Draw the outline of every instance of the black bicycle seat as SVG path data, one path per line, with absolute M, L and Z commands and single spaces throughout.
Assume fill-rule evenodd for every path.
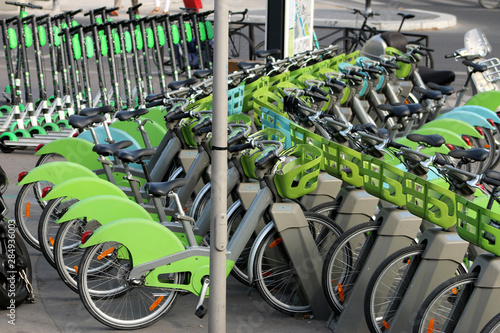
M 145 148 L 144 149 L 130 150 L 121 150 L 116 153 L 116 157 L 123 161 L 124 162 L 130 163 L 134 163 L 141 162 L 143 158 L 151 156 L 155 154 L 157 152 L 153 149 Z
M 411 19 L 415 17 L 415 15 L 413 14 L 397 13 L 397 15 L 402 16 L 402 18 L 406 19 L 404 20 L 408 19 Z
M 92 150 L 98 154 L 104 156 L 109 156 L 113 155 L 119 151 L 120 150 L 128 147 L 132 145 L 132 141 L 128 140 L 124 140 L 124 141 L 117 142 L 112 144 L 98 144 L 94 146 Z
M 99 123 L 104 122 L 106 118 L 104 115 L 100 114 L 95 114 L 97 115 L 87 116 L 75 115 L 71 115 L 68 120 L 69 125 L 73 127 L 74 128 L 82 129 L 88 126 Z
M 187 184 L 188 183 L 188 179 L 184 178 L 179 178 L 181 179 L 177 179 L 166 182 L 153 182 L 146 184 L 146 188 L 148 192 L 152 195 L 156 197 L 166 196 L 169 192 L 175 189 L 183 186 Z
M 79 112 L 79 115 L 84 116 L 90 116 L 98 114 L 103 114 L 110 113 L 114 111 L 114 107 L 111 105 L 104 105 L 104 106 L 93 108 L 85 108 Z
M 443 95 L 451 96 L 454 92 L 454 90 L 452 86 L 447 86 L 439 85 L 433 82 L 426 83 L 428 84 L 426 85 L 431 89 L 440 91 Z
M 477 63 L 472 62 L 474 61 L 469 60 L 465 60 L 461 62 L 465 65 L 473 68 L 473 72 L 483 72 L 487 70 L 487 66 L 483 64 Z
M 438 147 L 442 146 L 445 142 L 445 140 L 441 135 L 435 134 L 424 135 L 415 133 L 414 133 L 407 135 L 407 139 L 414 142 L 420 143 L 424 143 L 432 147 Z
M 453 71 L 445 70 L 440 71 L 429 68 L 422 66 L 418 66 L 418 72 L 422 79 L 424 83 L 428 84 L 430 81 L 439 85 L 449 85 L 455 81 L 455 74 Z
M 247 62 L 241 61 L 237 63 L 237 67 L 243 70 L 253 68 L 261 64 L 254 62 Z
M 464 150 L 458 150 L 460 149 L 453 150 L 448 153 L 448 155 L 454 158 L 459 158 L 470 159 L 476 161 L 485 161 L 489 154 L 488 150 L 487 150 L 483 148 L 474 148 L 476 149 Z
M 443 94 L 439 91 L 427 89 L 425 89 L 417 86 L 413 88 L 413 89 L 422 96 L 422 99 L 438 100 L 442 98 Z
M 197 70 L 193 72 L 194 77 L 195 77 L 199 79 L 205 78 L 213 74 L 213 70 L 211 69 L 207 69 L 203 70 Z
M 168 84 L 168 88 L 172 90 L 177 90 L 183 87 L 187 87 L 192 85 L 198 82 L 198 79 L 194 78 L 190 78 L 185 80 L 179 81 L 175 81 L 171 82 Z
M 135 118 L 146 114 L 150 111 L 147 109 L 135 109 L 137 110 L 127 111 L 120 111 L 115 114 L 115 117 L 121 121 L 130 120 L 128 119 Z
M 378 109 L 386 111 L 389 113 L 389 116 L 394 116 L 398 118 L 402 118 L 410 115 L 410 111 L 406 105 L 401 103 L 396 103 L 398 104 L 382 104 L 377 106 Z
M 281 51 L 278 49 L 272 49 L 268 50 L 259 50 L 255 52 L 255 56 L 259 57 L 260 58 L 264 58 L 268 56 L 276 55 L 281 54 Z

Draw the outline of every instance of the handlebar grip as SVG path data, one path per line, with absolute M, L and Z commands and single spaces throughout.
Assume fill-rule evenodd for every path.
M 500 186 L 500 181 L 497 180 L 489 177 L 484 176 L 482 180 L 487 183 L 496 187 L 496 186 Z
M 233 152 L 242 151 L 246 149 L 252 148 L 254 147 L 252 142 L 248 142 L 246 143 L 237 145 L 233 145 L 229 146 L 228 150 L 229 152 Z
M 228 146 L 231 146 L 243 139 L 245 138 L 245 136 L 243 132 L 238 132 L 237 134 L 233 136 L 228 139 Z
M 212 123 L 211 118 L 206 118 L 204 119 L 192 128 L 192 132 L 195 133 L 201 130 L 202 128 L 211 126 Z
M 147 108 L 152 108 L 158 106 L 162 106 L 164 105 L 164 101 L 162 100 L 157 100 L 159 101 L 150 102 L 152 103 L 148 103 L 144 106 Z
M 259 158 L 255 161 L 255 166 L 258 168 L 263 168 L 267 164 L 273 159 L 276 157 L 275 154 L 274 150 L 264 156 Z
M 184 113 L 176 114 L 172 115 L 170 119 L 173 120 L 177 120 L 191 117 L 191 116 L 190 112 L 182 112 Z
M 394 141 L 390 141 L 389 144 L 389 146 L 393 147 L 397 149 L 406 148 L 411 148 L 407 146 Z
M 454 54 L 448 54 L 444 56 L 446 59 L 453 58 L 457 55 Z
M 354 81 L 358 83 L 360 83 L 364 80 L 363 79 L 357 76 L 347 74 L 346 76 L 345 74 L 345 77 Z
M 307 96 L 321 100 L 326 102 L 330 100 L 326 97 L 322 95 L 307 91 L 306 92 L 305 90 L 304 95 Z
M 397 56 L 396 55 L 396 60 L 404 63 L 410 64 L 411 62 L 411 60 L 403 57 Z
M 316 93 L 321 94 L 321 95 L 326 97 L 328 94 L 328 93 L 324 91 L 317 86 L 312 86 L 311 91 Z
M 422 50 L 414 49 L 413 52 L 419 55 L 424 56 L 426 55 L 426 52 L 420 51 Z

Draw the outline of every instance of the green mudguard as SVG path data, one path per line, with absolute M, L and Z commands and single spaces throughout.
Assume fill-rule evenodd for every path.
M 474 126 L 482 127 L 488 129 L 494 129 L 494 127 L 489 123 L 487 119 L 482 116 L 470 111 L 460 110 L 455 111 L 451 111 L 440 116 L 436 119 L 442 119 L 449 118 L 462 120 Z
M 46 144 L 34 154 L 37 155 L 56 153 L 63 156 L 68 161 L 76 163 L 86 167 L 87 169 L 91 170 L 102 169 L 102 164 L 97 161 L 99 155 L 92 151 L 94 144 L 86 140 L 78 138 L 61 138 Z
M 120 219 L 129 218 L 144 219 L 153 221 L 150 214 L 142 207 L 129 199 L 112 195 L 99 195 L 84 199 L 72 205 L 69 209 L 56 223 L 61 223 L 76 219 L 86 218 L 88 221 L 93 220 L 97 220 L 102 225 Z
M 51 190 L 43 199 L 48 200 L 63 197 L 71 198 L 81 200 L 100 195 L 111 195 L 126 198 L 128 198 L 123 191 L 115 185 L 105 180 L 95 177 L 73 177 L 72 179 L 68 179 L 54 186 Z
M 41 165 L 31 170 L 17 185 L 22 185 L 39 181 L 48 181 L 54 184 L 57 184 L 69 179 L 72 179 L 76 177 L 84 177 L 97 178 L 97 176 L 89 169 L 79 164 L 71 162 L 62 161 L 60 162 L 54 162 Z
M 458 134 L 463 135 L 467 135 L 472 137 L 481 138 L 485 138 L 478 131 L 475 127 L 468 123 L 462 120 L 456 119 L 446 118 L 442 118 L 444 119 L 439 118 L 428 123 L 419 128 L 435 127 L 433 128 L 444 128 Z

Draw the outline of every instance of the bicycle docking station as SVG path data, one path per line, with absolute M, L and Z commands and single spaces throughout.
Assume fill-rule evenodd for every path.
M 294 203 L 280 203 L 278 204 L 273 204 L 270 211 L 277 231 L 279 232 L 295 270 L 301 282 L 303 295 L 311 305 L 312 312 L 317 319 L 322 320 L 327 320 L 330 314 L 330 310 L 322 289 L 322 272 L 323 260 L 319 252 L 310 230 L 309 225 L 300 206 Z
M 338 193 L 336 201 L 339 203 L 339 207 L 337 215 L 335 218 L 335 222 L 345 231 L 355 226 L 368 221 L 373 215 L 380 200 L 378 198 L 368 194 L 365 190 L 354 187 L 343 187 Z
M 467 300 L 467 304 L 465 308 L 458 319 L 454 332 L 459 333 L 473 332 L 479 328 L 484 327 L 488 321 L 492 318 L 499 312 L 498 305 L 498 301 L 500 298 L 500 258 L 492 254 L 482 254 L 477 257 L 469 271 L 472 272 L 479 270 L 479 275 L 474 285 L 474 289 Z M 460 296 L 455 303 L 462 301 Z
M 318 179 L 318 183 L 316 189 L 312 192 L 306 195 L 301 198 L 301 202 L 305 207 L 309 209 L 323 203 L 333 201 L 331 193 L 337 193 L 341 190 L 342 180 L 334 177 L 325 172 L 320 172 Z
M 410 245 L 418 233 L 419 227 L 422 220 L 407 211 L 394 207 L 389 208 L 382 208 L 377 215 L 375 220 L 378 221 L 382 220 L 376 239 L 357 277 L 355 284 L 340 316 L 339 315 L 336 319 L 334 313 L 330 318 L 326 326 L 336 333 L 346 332 L 350 333 L 357 332 L 367 332 L 368 328 L 364 318 L 360 318 L 360 309 L 364 309 L 364 302 L 367 286 L 373 272 L 386 257 L 399 249 Z
M 392 320 L 389 332 L 411 332 L 413 325 L 413 321 L 421 305 L 427 296 L 441 283 L 455 274 L 458 266 L 462 262 L 467 250 L 469 243 L 458 236 L 456 232 L 444 230 L 440 228 L 433 228 L 425 230 L 420 239 L 420 244 L 427 244 L 418 267 L 410 281 L 409 286 L 401 302 L 397 307 L 397 311 Z

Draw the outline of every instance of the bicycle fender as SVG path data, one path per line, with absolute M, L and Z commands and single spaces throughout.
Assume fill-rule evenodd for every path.
M 420 127 L 421 128 L 432 127 L 445 128 L 455 133 L 458 133 L 462 135 L 468 135 L 472 137 L 481 138 L 481 139 L 485 137 L 479 133 L 474 126 L 462 120 L 457 119 L 445 118 L 441 119 L 441 118 L 435 120 L 431 121 Z
M 109 223 L 118 219 L 131 218 L 144 219 L 153 221 L 151 215 L 142 207 L 129 199 L 112 195 L 99 195 L 83 199 L 72 205 L 64 215 L 58 220 L 55 222 L 61 223 L 76 219 L 87 218 L 87 220 L 97 220 L 102 225 Z
M 78 177 L 90 177 L 97 178 L 97 176 L 89 169 L 79 164 L 71 162 L 61 161 L 57 162 L 53 162 L 41 165 L 31 170 L 17 185 L 22 185 L 39 181 L 48 181 L 54 184 L 57 184 L 66 180 Z
M 158 223 L 147 219 L 127 218 L 112 221 L 96 229 L 84 244 L 79 246 L 83 248 L 106 242 L 119 242 L 125 246 L 132 255 L 134 267 L 141 264 L 158 259 L 179 252 L 184 251 L 184 247 L 179 239 L 167 228 Z
M 494 123 L 499 124 L 500 124 L 500 117 L 494 112 L 487 108 L 482 106 L 472 105 L 466 105 L 454 109 L 451 111 L 470 111 L 482 116 L 487 119 L 491 119 Z
M 456 111 L 453 110 L 440 116 L 436 119 L 448 118 L 457 119 L 465 121 L 474 126 L 477 126 L 492 130 L 494 128 L 487 120 L 487 119 L 473 112 L 469 111 L 460 110 Z
M 71 198 L 81 200 L 100 195 L 112 195 L 127 198 L 124 192 L 118 187 L 108 181 L 95 177 L 73 177 L 62 182 L 53 187 L 49 193 L 42 200 L 49 200 L 62 197 L 67 197 L 66 200 Z
M 500 91 L 483 91 L 485 92 L 478 93 L 470 98 L 464 105 L 475 105 L 482 106 L 494 112 L 498 111 L 500 104 Z
M 428 127 L 424 128 L 421 128 L 411 133 L 423 134 L 421 135 L 439 134 L 444 138 L 446 143 L 450 144 L 467 149 L 470 148 L 462 138 L 461 135 L 441 127 Z
M 63 156 L 68 161 L 79 164 L 90 170 L 93 170 L 102 168 L 101 163 L 97 161 L 99 155 L 92 151 L 94 144 L 86 140 L 79 138 L 62 138 L 53 141 L 46 144 L 35 153 L 35 155 L 41 155 L 55 153 Z

